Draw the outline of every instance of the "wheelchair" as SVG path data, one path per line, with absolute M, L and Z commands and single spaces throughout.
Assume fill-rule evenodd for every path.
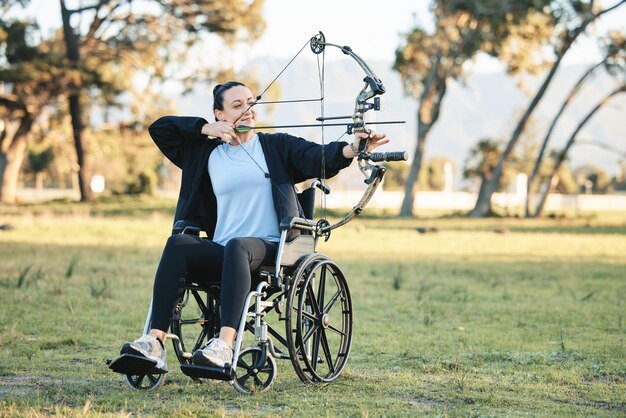
M 313 220 L 316 188 L 327 194 L 331 190 L 319 179 L 297 196 L 305 217 L 286 218 L 280 224 L 281 235 L 274 266 L 262 266 L 256 278 L 256 288 L 248 293 L 243 314 L 238 327 L 232 364 L 223 368 L 195 365 L 191 363 L 192 354 L 206 342 L 220 333 L 220 286 L 218 282 L 206 284 L 185 283 L 170 320 L 170 332 L 167 336 L 171 341 L 182 372 L 195 380 L 209 379 L 229 381 L 239 393 L 249 394 L 266 390 L 273 384 L 277 371 L 276 360 L 290 360 L 299 379 L 306 384 L 322 384 L 332 382 L 340 376 L 348 361 L 353 336 L 353 309 L 348 283 L 340 267 L 328 257 L 315 251 L 317 242 L 321 238 L 328 239 L 331 230 L 347 223 L 362 211 L 384 176 L 385 166 L 367 165 L 371 176 L 364 181 L 369 185 L 360 202 L 343 219 L 332 225 L 323 218 L 315 224 Z M 152 390 L 164 384 L 166 374 L 144 359 L 144 363 L 138 366 L 131 362 L 127 363 L 128 355 L 122 355 L 108 363 L 112 370 L 123 374 L 128 385 L 133 389 Z M 173 227 L 173 234 L 180 233 L 199 235 L 200 229 L 179 220 Z M 254 337 L 255 344 L 243 347 L 246 334 Z M 149 311 L 143 333 L 149 333 Z

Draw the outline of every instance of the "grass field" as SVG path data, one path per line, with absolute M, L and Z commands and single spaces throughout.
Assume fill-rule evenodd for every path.
M 130 391 L 119 375 L 108 371 L 104 360 L 115 357 L 121 343 L 138 337 L 145 319 L 153 276 L 170 224 L 172 202 L 132 201 L 110 201 L 95 206 L 54 204 L 0 209 L 0 224 L 11 224 L 13 229 L 0 232 L 0 416 L 89 415 L 192 416 L 422 416 L 626 416 L 626 214 L 572 219 L 533 220 L 505 219 L 472 220 L 459 218 L 407 219 L 360 219 L 334 232 L 329 242 L 319 247 L 342 267 L 349 281 L 355 312 L 355 334 L 349 364 L 339 380 L 327 386 L 302 386 L 288 361 L 278 361 L 278 376 L 270 391 L 252 396 L 239 395 L 228 383 L 195 383 L 178 370 L 172 352 L 169 358 L 170 371 L 165 386 L 154 392 Z

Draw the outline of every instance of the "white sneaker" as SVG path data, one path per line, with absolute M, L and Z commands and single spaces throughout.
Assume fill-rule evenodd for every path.
M 166 351 L 161 341 L 151 334 L 145 334 L 133 342 L 124 344 L 120 350 L 120 354 L 131 354 L 145 357 L 154 361 L 157 363 L 155 367 L 159 369 L 167 372 L 166 359 Z
M 200 365 L 219 367 L 223 368 L 231 365 L 233 358 L 233 350 L 224 340 L 217 338 L 213 338 L 193 354 L 192 359 L 193 364 Z

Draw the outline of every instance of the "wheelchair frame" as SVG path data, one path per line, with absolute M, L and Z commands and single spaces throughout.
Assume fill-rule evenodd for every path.
M 183 373 L 195 379 L 212 379 L 229 381 L 240 393 L 252 393 L 268 389 L 275 379 L 277 359 L 290 359 L 299 378 L 305 383 L 324 383 L 333 381 L 341 374 L 348 360 L 352 336 L 352 304 L 346 279 L 338 266 L 327 257 L 316 252 L 317 238 L 314 221 L 304 218 L 286 218 L 280 225 L 281 234 L 274 266 L 261 268 L 256 289 L 249 292 L 244 303 L 245 309 L 239 324 L 234 345 L 233 364 L 223 368 L 191 365 L 192 354 L 206 341 L 219 333 L 219 285 L 186 283 L 183 287 L 184 292 L 174 310 L 167 336 L 171 340 Z M 155 369 L 125 374 L 126 381 L 132 389 L 148 390 L 160 387 L 165 381 L 166 373 Z M 316 183 L 298 196 L 306 212 L 312 212 Z M 284 337 L 265 321 L 265 316 L 272 311 L 277 311 L 279 321 L 284 321 L 286 332 Z M 190 351 L 186 348 L 184 326 L 193 325 L 202 327 Z M 192 296 L 202 316 L 192 319 L 183 319 L 182 312 Z M 199 235 L 199 228 L 178 223 L 172 232 Z M 242 348 L 246 330 L 254 334 L 256 346 Z M 152 300 L 142 333 L 149 333 L 152 307 Z M 289 241 L 287 236 L 295 228 L 303 233 Z M 201 297 L 200 292 L 206 292 L 206 300 Z M 283 348 L 276 347 L 275 341 Z

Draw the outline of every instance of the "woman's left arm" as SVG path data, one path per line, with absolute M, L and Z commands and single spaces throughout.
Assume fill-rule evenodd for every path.
M 356 155 L 360 142 L 368 137 L 368 133 L 356 133 L 354 143 L 350 144 L 346 142 L 332 142 L 322 146 L 322 145 L 299 138 L 290 136 L 286 136 L 285 140 L 281 141 L 284 146 L 284 155 L 293 175 L 295 183 L 322 176 L 322 155 L 325 163 L 325 177 L 328 178 L 334 177 L 340 170 L 349 166 Z M 389 141 L 384 134 L 376 134 L 371 131 L 367 151 L 369 152 Z

